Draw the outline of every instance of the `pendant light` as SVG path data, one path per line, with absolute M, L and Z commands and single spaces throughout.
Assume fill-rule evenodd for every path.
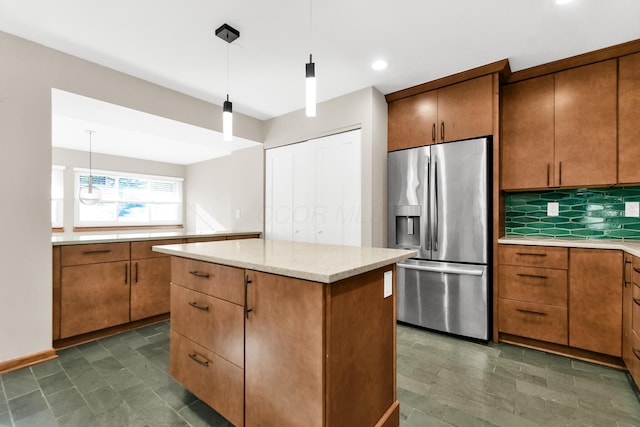
M 227 58 L 226 65 L 227 69 L 226 73 L 227 85 L 227 94 L 226 99 L 223 104 L 223 139 L 228 142 L 232 140 L 233 130 L 232 102 L 229 101 L 229 44 L 240 37 L 240 32 L 225 23 L 214 32 L 216 36 L 227 42 Z
M 89 171 L 88 186 L 81 186 L 78 192 L 78 197 L 81 203 L 88 205 L 93 205 L 101 200 L 101 192 L 99 188 L 93 185 L 92 168 L 92 135 L 95 131 L 89 130 L 85 131 L 89 134 Z
M 305 84 L 306 106 L 306 117 L 316 117 L 316 93 L 317 89 L 316 87 L 315 64 L 312 60 L 312 53 L 309 56 L 309 63 L 307 63 L 305 67 L 306 75 Z M 310 28 L 310 45 L 312 40 L 312 0 L 310 0 L 309 12 Z

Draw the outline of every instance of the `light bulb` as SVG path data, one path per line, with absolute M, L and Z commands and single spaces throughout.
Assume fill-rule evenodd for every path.
M 228 94 L 227 99 L 223 105 L 223 139 L 228 142 L 232 141 L 233 126 L 232 103 L 228 99 Z

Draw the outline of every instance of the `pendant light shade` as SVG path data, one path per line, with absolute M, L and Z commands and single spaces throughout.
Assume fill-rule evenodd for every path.
M 100 189 L 93 185 L 92 168 L 92 137 L 93 131 L 88 130 L 86 131 L 89 135 L 89 171 L 88 186 L 81 186 L 78 192 L 78 197 L 81 203 L 87 205 L 93 205 L 100 201 L 102 196 Z
M 225 23 L 215 31 L 216 36 L 224 40 L 227 44 L 227 97 L 223 104 L 223 140 L 227 142 L 232 141 L 233 135 L 233 125 L 232 104 L 229 100 L 229 44 L 240 37 L 240 32 L 234 28 Z
M 306 117 L 316 117 L 316 85 L 315 68 L 315 64 L 312 60 L 312 55 L 310 55 L 309 63 L 306 64 Z
M 231 103 L 229 100 L 228 94 L 227 99 L 223 105 L 223 139 L 228 142 L 232 140 L 233 128 L 232 101 Z

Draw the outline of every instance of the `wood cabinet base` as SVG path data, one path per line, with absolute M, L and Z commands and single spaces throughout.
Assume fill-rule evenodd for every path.
M 505 333 L 499 333 L 499 341 L 505 343 L 517 345 L 563 356 L 620 369 L 625 369 L 624 363 L 621 358 L 579 349 L 567 346 L 546 342 Z

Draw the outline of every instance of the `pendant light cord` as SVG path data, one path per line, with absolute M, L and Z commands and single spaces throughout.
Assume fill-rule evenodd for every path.
M 227 99 L 228 101 L 229 89 L 229 43 L 227 43 L 226 60 L 226 85 Z

